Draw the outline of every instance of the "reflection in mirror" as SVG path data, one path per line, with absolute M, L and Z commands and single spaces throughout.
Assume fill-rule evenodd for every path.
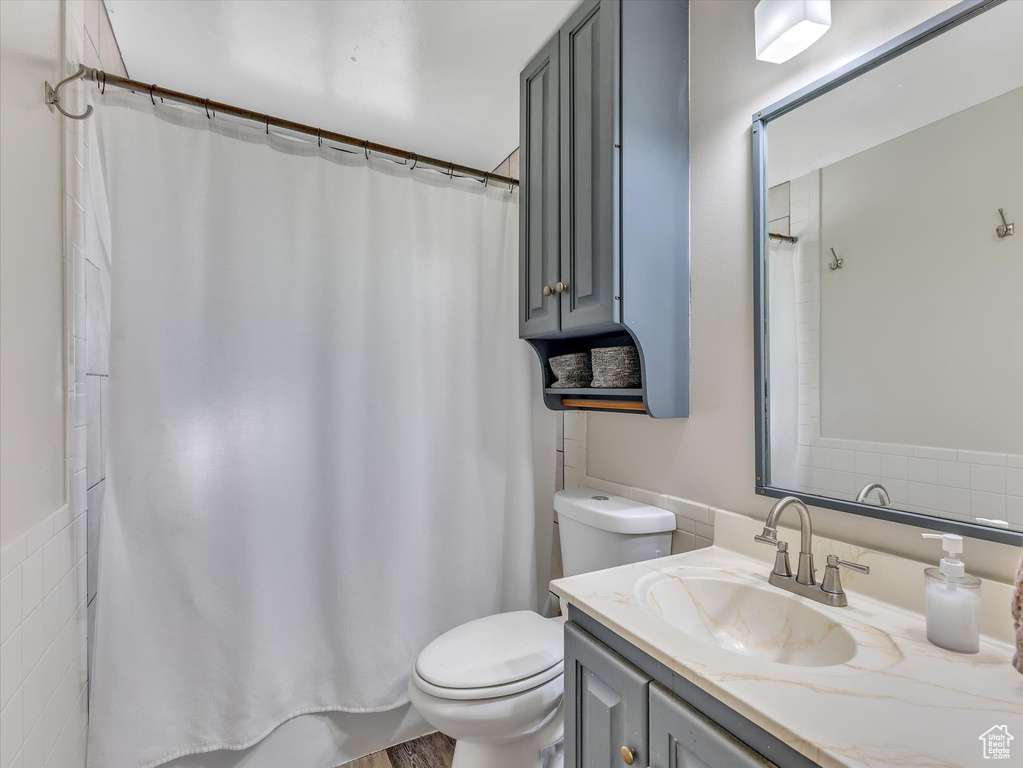
M 765 253 L 768 399 L 769 486 L 1023 532 L 1023 231 L 1023 44 L 1023 2 L 1005 2 L 767 123 L 767 150 L 769 240 Z M 1014 235 L 1006 233 L 999 211 L 1017 225 Z

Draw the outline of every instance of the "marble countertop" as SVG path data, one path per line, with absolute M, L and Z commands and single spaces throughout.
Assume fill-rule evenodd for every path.
M 698 639 L 673 627 L 643 600 L 643 586 L 653 580 L 710 572 L 760 588 L 777 589 L 766 584 L 770 565 L 717 544 L 706 549 L 554 581 L 550 589 L 652 657 L 825 768 L 880 766 L 931 768 L 1023 764 L 1023 677 L 1011 667 L 1012 646 L 984 635 L 979 653 L 970 655 L 946 651 L 927 642 L 923 615 L 849 589 L 849 607 L 835 609 L 777 590 L 782 594 L 805 603 L 851 631 L 861 648 L 853 658 L 838 666 L 804 667 L 744 656 Z M 983 758 L 981 735 L 993 727 L 1005 725 L 1018 741 L 1019 759 L 995 761 Z

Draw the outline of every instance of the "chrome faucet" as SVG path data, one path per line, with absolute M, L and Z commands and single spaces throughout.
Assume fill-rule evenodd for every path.
M 888 493 L 882 484 L 878 482 L 873 482 L 866 485 L 861 489 L 856 498 L 856 503 L 867 503 L 868 498 L 871 493 L 876 491 L 878 498 L 880 507 L 892 507 L 891 501 Z
M 828 555 L 824 580 L 819 586 L 816 582 L 812 550 L 812 526 L 809 510 L 798 497 L 789 496 L 778 501 L 770 511 L 762 533 L 754 537 L 756 541 L 777 547 L 775 565 L 768 579 L 769 583 L 780 588 L 831 606 L 842 607 L 848 604 L 847 597 L 842 587 L 838 569 L 841 566 L 867 574 L 869 567 L 841 560 L 835 555 Z M 793 578 L 788 557 L 788 542 L 777 540 L 777 522 L 782 512 L 792 505 L 799 514 L 801 540 L 797 572 Z
M 795 579 L 798 583 L 811 586 L 815 584 L 812 550 L 812 525 L 808 509 L 800 499 L 790 496 L 782 499 L 776 503 L 770 512 L 761 535 L 755 537 L 756 541 L 770 545 L 777 545 L 785 543 L 785 548 L 779 547 L 780 552 L 787 553 L 787 543 L 778 541 L 777 536 L 777 521 L 783 511 L 789 506 L 793 506 L 799 514 L 801 539 L 797 573 Z M 790 572 L 787 576 L 792 577 Z

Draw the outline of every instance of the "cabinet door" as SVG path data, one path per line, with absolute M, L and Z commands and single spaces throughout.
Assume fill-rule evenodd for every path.
M 647 765 L 648 695 L 649 677 L 570 622 L 565 627 L 565 705 L 566 709 L 565 738 L 566 768 L 625 768 L 621 748 L 626 747 L 632 751 L 635 766 Z
M 618 117 L 619 3 L 615 0 L 592 0 L 583 5 L 561 30 L 561 279 L 568 289 L 562 295 L 562 330 L 596 327 L 614 322 L 617 318 L 614 303 L 618 283 L 617 252 L 617 189 L 620 179 L 617 165 Z
M 649 749 L 650 768 L 778 768 L 775 764 L 763 757 L 713 721 L 657 683 L 651 683 L 650 691 L 649 718 L 650 722 Z
M 559 41 L 556 36 L 540 52 L 520 75 L 520 299 L 520 337 L 524 338 L 556 332 L 560 329 L 560 299 L 554 288 L 559 279 L 560 212 L 559 179 Z

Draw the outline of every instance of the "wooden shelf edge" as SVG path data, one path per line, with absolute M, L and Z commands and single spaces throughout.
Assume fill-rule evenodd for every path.
M 566 398 L 564 396 L 561 401 L 562 406 L 568 408 L 611 410 L 616 410 L 634 412 L 646 412 L 645 407 L 641 401 L 619 400 L 577 399 Z

